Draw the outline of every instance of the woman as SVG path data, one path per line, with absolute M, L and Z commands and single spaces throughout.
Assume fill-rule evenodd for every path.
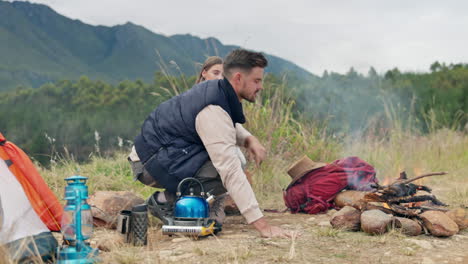
M 204 63 L 196 81 L 196 85 L 197 84 L 206 80 L 223 79 L 223 59 L 219 57 L 215 56 L 214 56 L 207 58 L 207 59 Z

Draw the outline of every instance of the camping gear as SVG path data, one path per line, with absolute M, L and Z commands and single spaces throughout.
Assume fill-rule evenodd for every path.
M 218 226 L 215 226 L 216 221 L 209 219 L 209 202 L 214 199 L 214 195 L 208 195 L 208 198 L 204 198 L 205 194 L 203 186 L 201 182 L 194 178 L 185 178 L 178 184 L 176 193 L 177 199 L 172 210 L 173 214 L 172 216 L 166 217 L 167 222 L 168 223 L 162 226 L 162 233 L 165 235 L 169 235 L 180 234 L 198 237 L 214 234 L 222 229 Z M 199 185 L 201 190 L 199 195 L 194 194 L 193 188 L 189 188 L 189 195 L 182 196 L 181 190 L 183 185 L 189 182 L 193 182 Z
M 325 166 L 327 165 L 326 163 L 318 162 L 316 162 L 312 160 L 308 157 L 307 156 L 303 156 L 303 157 L 290 166 L 290 167 L 287 172 L 289 174 L 292 179 L 288 187 L 295 183 L 298 180 L 306 174 L 311 171 Z
M 142 246 L 147 244 L 147 237 L 148 219 L 147 208 L 146 204 L 142 204 L 133 207 L 131 211 L 129 210 L 122 210 L 118 218 L 117 229 L 124 237 L 124 242 L 129 243 L 135 246 Z
M 63 213 L 63 209 L 59 201 L 43 179 L 26 153 L 25 153 L 13 143 L 6 140 L 4 136 L 0 132 L 0 158 L 4 160 L 7 164 L 9 169 L 17 179 L 21 185 L 30 203 L 34 210 L 50 231 L 59 231 L 61 218 Z
M 21 149 L 11 142 L 7 141 L 0 132 L 0 245 L 2 249 L 0 253 L 0 262 L 8 260 L 13 263 L 48 263 L 54 259 L 57 247 L 57 241 L 50 231 L 59 231 L 63 209 L 59 201 L 47 185 L 29 158 Z
M 337 194 L 344 189 L 365 191 L 372 190 L 372 185 L 378 182 L 374 168 L 370 165 L 357 157 L 349 157 L 335 161 L 325 166 L 318 165 L 306 157 L 304 157 L 302 162 L 295 163 L 288 171 L 292 179 L 292 181 L 283 193 L 284 200 L 286 205 L 293 213 L 302 212 L 312 214 L 323 212 L 334 206 L 333 201 Z M 299 164 L 301 168 L 295 168 Z
M 86 184 L 87 177 L 79 176 L 72 176 L 65 179 L 67 183 L 65 190 L 65 195 L 66 205 L 64 209 L 64 214 L 62 218 L 62 232 L 64 239 L 64 243 L 62 247 L 58 248 L 57 257 L 59 264 L 73 264 L 77 263 L 81 264 L 96 263 L 98 260 L 98 250 L 90 247 L 88 242 L 84 241 L 92 237 L 93 221 L 89 204 L 87 204 L 88 194 L 88 188 Z

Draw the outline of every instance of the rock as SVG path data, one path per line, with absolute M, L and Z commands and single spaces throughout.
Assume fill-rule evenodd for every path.
M 432 235 L 440 237 L 446 237 L 451 236 L 459 232 L 458 225 L 446 214 L 440 211 L 426 211 L 420 215 L 424 225 L 429 231 Z
M 395 217 L 395 227 L 397 228 L 401 228 L 402 233 L 403 233 L 410 236 L 417 236 L 421 234 L 422 230 L 422 228 L 419 223 L 413 220 L 407 218 L 399 217 Z
M 99 236 L 95 236 L 94 240 L 96 241 L 96 247 L 103 251 L 105 251 L 109 252 L 117 249 L 123 245 L 124 243 L 124 237 L 120 234 L 116 232 L 111 232 L 113 233 L 108 233 L 100 234 Z
M 369 210 L 362 213 L 360 218 L 361 222 L 361 229 L 365 232 L 371 234 L 382 234 L 386 232 L 387 232 L 388 228 L 391 224 L 393 219 L 393 216 L 385 213 L 379 210 Z
M 345 206 L 351 206 L 355 208 L 360 209 L 361 207 L 361 199 L 364 198 L 364 197 L 367 192 L 357 191 L 351 190 L 349 191 L 344 191 L 338 194 L 334 200 L 336 206 L 340 208 L 344 207 Z
M 344 206 L 341 210 L 337 212 L 331 217 L 330 224 L 331 224 L 333 228 L 342 229 L 350 231 L 356 231 L 360 230 L 360 218 L 361 212 L 353 207 L 349 206 Z
M 416 245 L 424 249 L 433 249 L 433 245 L 429 242 L 424 240 L 412 239 L 407 239 L 405 240 Z
M 446 213 L 458 226 L 460 231 L 466 229 L 468 226 L 468 214 L 465 210 L 461 208 L 457 208 L 457 209 L 450 210 L 450 211 Z
M 133 206 L 144 203 L 143 199 L 135 195 L 134 193 L 126 191 L 98 191 L 89 198 L 88 202 L 91 206 L 94 224 L 96 226 L 110 228 L 115 229 L 116 227 L 117 218 L 121 210 L 130 210 Z
M 318 222 L 318 226 L 323 227 L 331 227 L 331 225 L 329 221 L 323 221 L 319 223 Z

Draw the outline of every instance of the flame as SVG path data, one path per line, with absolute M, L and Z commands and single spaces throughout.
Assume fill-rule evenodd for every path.
M 394 174 L 397 175 L 393 177 L 389 177 L 388 175 L 383 179 L 382 184 L 383 185 L 388 185 L 390 184 L 400 177 L 400 172 L 402 172 L 403 171 L 401 167 L 402 166 L 398 166 L 397 172 Z
M 423 170 L 419 167 L 414 167 L 413 169 L 414 177 L 424 174 L 422 172 Z M 421 179 L 420 179 L 414 182 L 415 184 L 422 185 L 424 182 L 424 178 L 423 178 Z
M 382 180 L 382 185 L 387 185 L 391 183 L 391 178 L 389 177 L 385 177 L 383 181 Z

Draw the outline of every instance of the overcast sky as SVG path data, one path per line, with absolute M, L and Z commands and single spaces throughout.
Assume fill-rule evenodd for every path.
M 427 71 L 431 63 L 436 60 L 448 63 L 468 62 L 468 1 L 447 1 L 431 0 L 421 1 L 395 0 L 389 1 L 369 0 L 353 1 L 279 0 L 258 1 L 252 0 L 223 1 L 214 0 L 36 0 L 31 2 L 47 4 L 61 14 L 90 24 L 111 26 L 129 21 L 143 26 L 157 33 L 168 35 L 189 33 L 203 38 L 214 37 L 218 39 L 224 44 L 231 44 L 268 53 L 287 59 L 316 74 L 320 74 L 325 70 L 345 73 L 351 66 L 363 73 L 367 73 L 370 66 L 374 66 L 380 74 L 394 67 L 405 70 L 416 71 Z

